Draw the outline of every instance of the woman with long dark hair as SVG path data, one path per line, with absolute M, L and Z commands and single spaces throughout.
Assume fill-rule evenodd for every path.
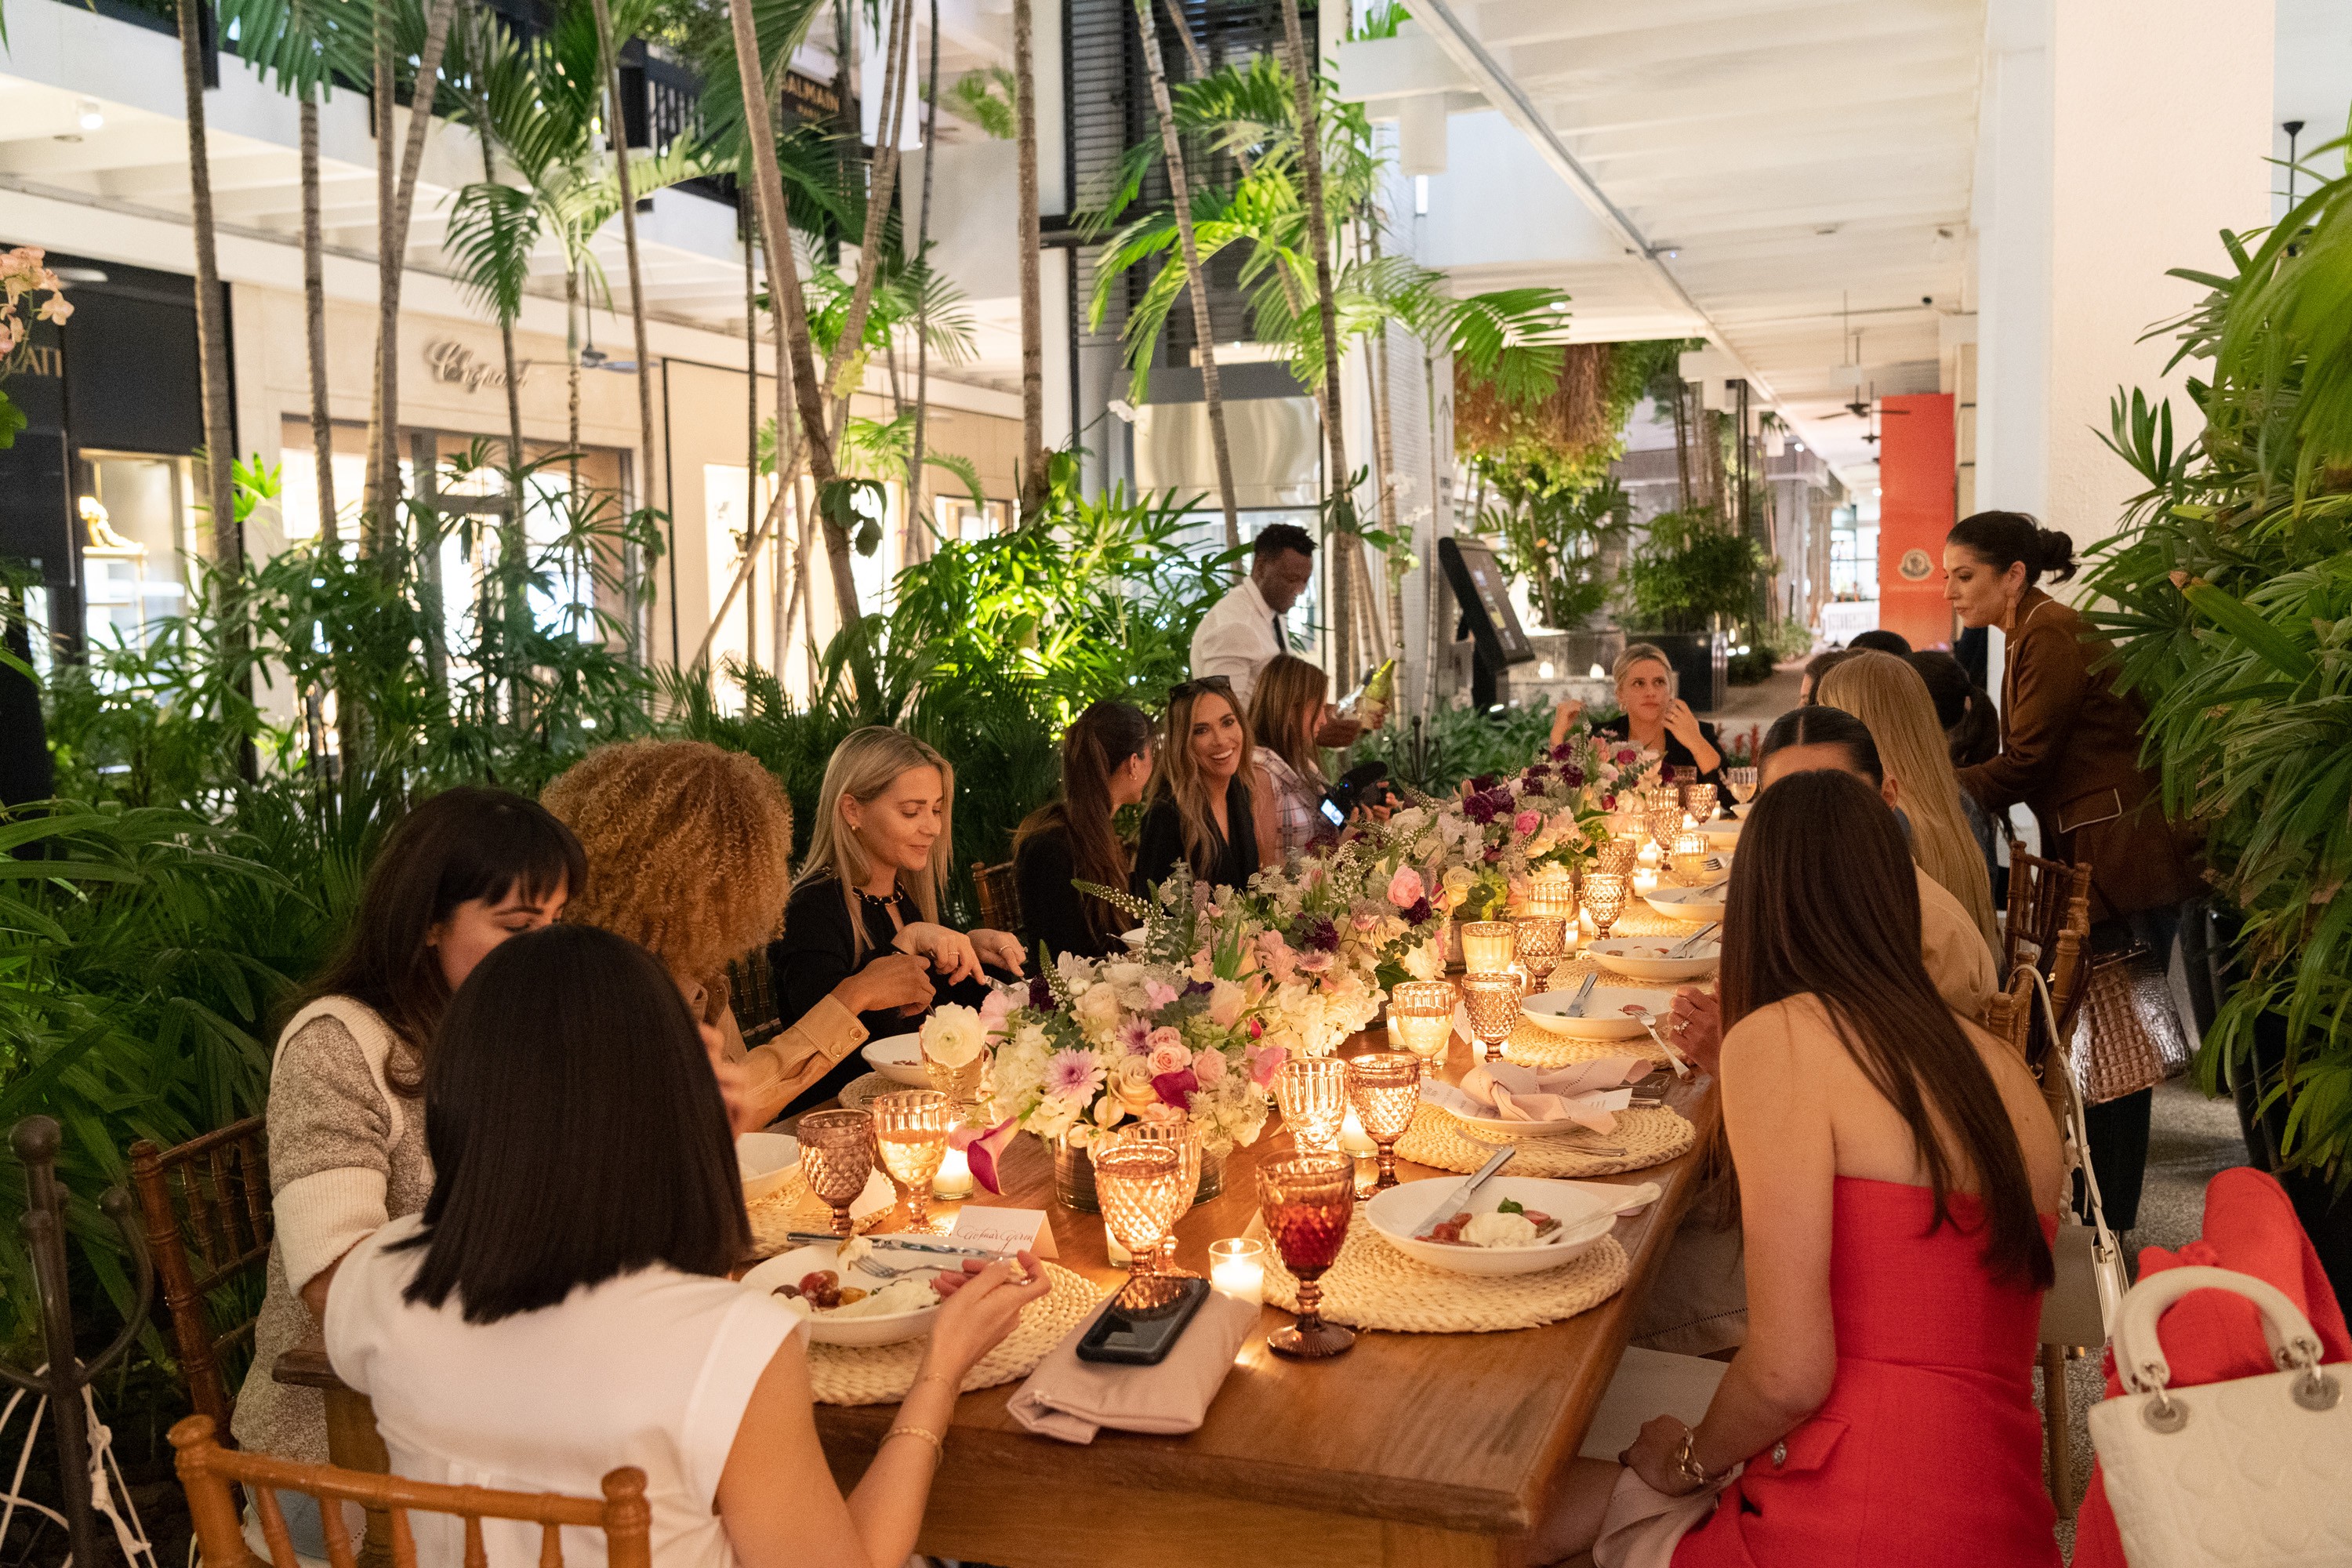
M 1184 863 L 1202 884 L 1242 889 L 1263 862 L 1257 812 L 1265 807 L 1254 797 L 1255 744 L 1232 683 L 1220 675 L 1186 681 L 1171 689 L 1131 881 L 1133 891 L 1144 895 Z
M 454 994 L 490 952 L 513 936 L 550 923 L 587 884 L 586 858 L 572 833 L 537 804 L 503 790 L 459 786 L 421 801 L 391 830 L 371 867 L 342 947 L 279 1033 L 266 1112 L 275 1226 L 252 1363 L 236 1402 L 232 1431 L 242 1447 L 315 1464 L 329 1459 L 323 1399 L 318 1391 L 278 1383 L 272 1374 L 277 1357 L 317 1331 L 316 1314 L 343 1253 L 379 1226 L 424 1207 L 433 1184 L 420 1100 L 443 1016 Z M 313 1500 L 291 1491 L 279 1494 L 299 1550 L 324 1558 L 324 1530 Z
M 2053 1508 L 2041 1484 L 2041 1428 L 2029 1380 L 2063 1170 L 2058 1140 L 2032 1076 L 2005 1044 L 1948 1009 L 1921 964 L 1917 879 L 1895 816 L 1864 782 L 1842 772 L 1808 770 L 1764 789 L 1748 816 L 1729 888 L 1721 980 L 1728 1031 L 1720 1061 L 1723 1128 L 1736 1168 L 1751 1317 L 1748 1336 L 1696 1427 L 1667 1415 L 1648 1422 L 1619 1467 L 1578 1460 L 1531 1555 L 1547 1562 L 1591 1545 L 1608 1507 L 1650 1519 L 1630 1533 L 1684 1568 L 1709 1565 L 2057 1564 Z M 1719 1487 L 1713 1504 L 1677 1513 L 1672 1500 Z
M 1966 517 L 1948 533 L 1945 554 L 1947 597 L 1968 627 L 2000 626 L 2005 636 L 1999 754 L 1958 772 L 1958 783 L 1991 814 L 2024 803 L 2039 824 L 2042 856 L 2089 868 L 2093 952 L 2112 952 L 2144 944 L 2151 970 L 2162 974 L 2180 922 L 2182 905 L 2203 891 L 2188 837 L 2163 816 L 2158 775 L 2140 763 L 2146 709 L 2137 695 L 2115 689 L 2115 649 L 2071 606 L 2057 601 L 2038 584 L 2069 580 L 2077 570 L 2071 538 L 2020 513 L 1993 511 Z M 2107 1219 L 2118 1231 L 2133 1228 L 2144 1175 L 2152 1108 L 2152 1087 L 2087 1108 L 2092 1158 Z
M 856 1487 L 845 1498 L 834 1482 L 814 1425 L 803 1320 L 779 1300 L 728 1279 L 751 1242 L 728 1119 L 694 1019 L 664 965 L 628 940 L 589 927 L 558 926 L 512 942 L 488 958 L 452 1003 L 425 1083 L 425 1131 L 439 1179 L 423 1213 L 394 1222 L 353 1248 L 335 1279 L 325 1310 L 325 1346 L 339 1377 L 370 1398 L 395 1474 L 417 1480 L 595 1496 L 604 1473 L 626 1464 L 646 1471 L 653 1559 L 672 1568 L 721 1568 L 787 1561 L 895 1567 L 909 1554 L 963 1375 L 1049 1285 L 1034 1258 L 992 1264 L 942 1276 L 943 1295 L 910 1389 Z M 483 1521 L 490 1562 L 539 1561 L 539 1525 Z M 464 1555 L 454 1517 L 415 1515 L 421 1561 L 455 1563 Z M 572 1531 L 564 1555 L 594 1559 L 593 1531 Z
M 1033 949 L 1042 944 L 1049 959 L 1066 952 L 1097 958 L 1119 950 L 1118 933 L 1128 923 L 1115 908 L 1076 889 L 1076 880 L 1124 890 L 1129 882 L 1130 858 L 1114 826 L 1117 811 L 1141 802 L 1153 763 L 1152 728 L 1148 716 L 1130 704 L 1107 700 L 1092 703 L 1074 720 L 1063 736 L 1062 794 L 1020 824 L 1013 843 L 1014 874 L 1026 940 Z

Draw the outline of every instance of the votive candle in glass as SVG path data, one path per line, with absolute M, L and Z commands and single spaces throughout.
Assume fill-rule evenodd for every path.
M 1645 866 L 1636 869 L 1632 879 L 1632 886 L 1635 894 L 1643 895 L 1656 891 L 1659 885 L 1659 871 L 1652 866 Z
M 1378 1144 L 1366 1131 L 1356 1109 L 1351 1104 L 1345 1112 L 1338 1143 L 1342 1152 L 1355 1158 L 1368 1157 L 1378 1153 Z
M 1209 1247 L 1212 1287 L 1216 1292 L 1254 1304 L 1264 1303 L 1264 1266 L 1266 1254 L 1264 1243 L 1255 1238 L 1240 1237 L 1216 1240 Z
M 1574 875 L 1570 868 L 1559 865 L 1547 865 L 1536 868 L 1532 876 L 1530 907 L 1526 912 L 1531 916 L 1567 919 L 1573 915 L 1575 896 Z
M 1391 989 L 1389 1005 L 1390 1033 L 1393 1042 L 1427 1061 L 1443 1057 L 1450 1042 L 1456 995 L 1454 984 L 1444 980 L 1403 982 Z
M 1489 921 L 1463 923 L 1461 929 L 1465 970 L 1469 974 L 1488 974 L 1509 973 L 1514 962 L 1514 928 L 1509 921 Z
M 950 1146 L 946 1152 L 932 1185 L 932 1194 L 936 1199 L 954 1201 L 972 1196 L 975 1184 L 966 1151 Z
M 1705 836 L 1694 829 L 1681 834 L 1675 841 L 1671 867 L 1675 877 L 1685 884 L 1696 885 L 1705 879 L 1708 851 Z

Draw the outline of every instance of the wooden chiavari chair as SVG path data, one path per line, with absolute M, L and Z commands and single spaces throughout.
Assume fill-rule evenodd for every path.
M 415 1568 L 417 1554 L 410 1511 L 454 1516 L 464 1521 L 464 1563 L 470 1568 L 486 1565 L 482 1521 L 487 1519 L 540 1525 L 539 1568 L 562 1568 L 561 1530 L 567 1526 L 602 1530 L 610 1568 L 650 1568 L 650 1513 L 644 1471 L 630 1466 L 604 1476 L 602 1500 L 439 1485 L 223 1448 L 211 1418 L 201 1415 L 182 1419 L 169 1433 L 201 1552 L 208 1568 L 296 1568 L 297 1558 L 275 1496 L 278 1489 L 301 1491 L 317 1499 L 331 1520 L 346 1501 L 390 1516 L 388 1562 L 392 1568 Z M 255 1556 L 242 1532 L 231 1488 L 241 1484 L 255 1500 L 269 1557 Z M 339 1530 L 326 1532 L 331 1568 L 356 1568 L 362 1555 Z
M 1009 861 L 992 866 L 975 861 L 971 868 L 982 927 L 1010 932 L 1018 937 L 1022 930 L 1022 914 L 1013 862 Z
M 226 1363 L 250 1351 L 274 1230 L 264 1121 L 255 1116 L 163 1151 L 142 1139 L 130 1148 L 132 1176 L 146 1224 L 148 1246 L 171 1319 L 183 1376 L 194 1409 L 226 1433 L 234 1402 Z M 252 1310 L 216 1332 L 215 1298 L 242 1279 L 253 1281 L 247 1292 Z M 243 1365 L 231 1369 L 241 1379 Z

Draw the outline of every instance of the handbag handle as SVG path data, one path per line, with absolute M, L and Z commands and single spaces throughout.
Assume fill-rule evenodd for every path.
M 2132 1393 L 2162 1393 L 2171 1377 L 2157 1329 L 2162 1313 L 2188 1294 L 2201 1289 L 2225 1289 L 2254 1303 L 2275 1365 L 2284 1370 L 2316 1368 L 2324 1347 L 2305 1315 L 2281 1289 L 2259 1277 L 2215 1267 L 2184 1266 L 2151 1275 L 2130 1290 L 2114 1334 L 2115 1362 L 2119 1377 Z
M 2053 1058 L 2050 1067 L 2064 1083 L 2068 1131 L 2081 1154 L 2079 1169 L 2084 1183 L 2087 1205 L 2099 1248 L 2120 1256 L 2117 1242 L 2107 1223 L 2095 1170 L 2090 1158 L 2090 1145 L 2080 1091 L 2063 1057 L 2057 1017 L 2046 978 L 2036 966 L 2029 964 L 2022 966 L 2031 976 L 2053 1043 Z

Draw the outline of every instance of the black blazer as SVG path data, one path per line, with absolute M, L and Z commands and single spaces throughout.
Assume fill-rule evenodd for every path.
M 768 945 L 768 959 L 782 1024 L 789 1029 L 839 984 L 876 958 L 892 953 L 896 931 L 889 904 L 854 894 L 866 929 L 866 950 L 856 953 L 850 910 L 836 879 L 827 876 L 803 882 L 794 889 L 787 907 L 784 934 Z M 853 1053 L 787 1106 L 788 1112 L 835 1097 L 845 1085 L 869 1070 L 861 1055 Z M 858 1015 L 871 1039 L 885 1038 L 919 1029 L 923 1015 L 887 1010 Z M 972 979 L 939 989 L 934 1004 L 951 1002 L 977 1007 L 990 988 Z M 894 899 L 899 922 L 913 923 L 924 918 L 911 898 L 901 889 Z
M 1071 884 L 1076 874 L 1072 843 L 1067 826 L 1056 821 L 1021 838 L 1014 850 L 1014 876 L 1023 920 L 1022 939 L 1032 958 L 1042 942 L 1049 959 L 1068 952 L 1090 958 L 1105 957 L 1125 950 L 1118 933 L 1129 924 L 1118 912 L 1077 891 Z M 1107 929 L 1098 934 L 1088 925 L 1089 910 L 1100 916 Z
M 1669 731 L 1664 737 L 1664 768 L 1697 766 L 1696 756 Z M 1593 726 L 1593 734 L 1622 741 L 1630 738 L 1630 722 L 1622 713 L 1618 718 Z M 1722 746 L 1716 726 L 1701 719 L 1698 722 L 1703 739 L 1722 757 Z M 1721 761 L 1715 769 L 1699 771 L 1697 782 L 1721 785 Z M 1669 774 L 1660 780 L 1667 783 Z
M 1231 838 L 1217 839 L 1213 820 L 1209 865 L 1193 867 L 1197 877 L 1210 885 L 1245 888 L 1251 875 L 1260 868 L 1251 791 L 1238 772 L 1228 786 L 1226 804 Z M 1151 801 L 1142 823 L 1131 887 L 1138 895 L 1145 896 L 1186 858 L 1181 816 L 1172 796 L 1164 794 Z

